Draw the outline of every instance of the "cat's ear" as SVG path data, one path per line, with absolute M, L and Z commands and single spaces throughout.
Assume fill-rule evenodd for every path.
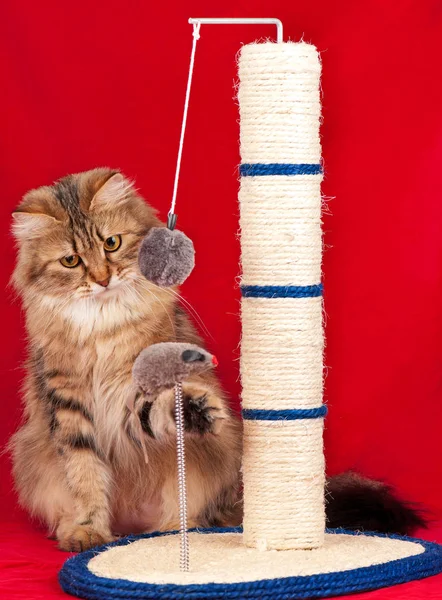
M 103 183 L 94 196 L 90 204 L 89 211 L 92 212 L 98 212 L 106 210 L 111 210 L 127 201 L 131 197 L 131 193 L 133 190 L 132 182 L 128 180 L 120 173 L 115 173 Z
M 46 213 L 50 212 L 50 202 L 43 188 L 40 189 L 34 190 L 25 195 L 17 210 L 13 212 L 12 233 L 17 240 L 22 241 L 29 239 L 37 238 L 44 234 L 47 230 L 60 223 L 54 216 Z
M 15 238 L 20 241 L 41 237 L 49 228 L 51 228 L 59 222 L 52 217 L 44 214 L 21 212 L 16 211 L 12 215 L 13 219 L 12 232 Z

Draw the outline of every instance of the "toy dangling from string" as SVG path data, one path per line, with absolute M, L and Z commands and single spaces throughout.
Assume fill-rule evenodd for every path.
M 180 567 L 182 571 L 189 571 L 189 548 L 187 532 L 187 504 L 186 485 L 183 400 L 182 383 L 190 373 L 216 366 L 217 360 L 204 350 L 193 345 L 172 342 L 156 344 L 144 350 L 136 359 L 133 370 L 134 381 L 142 391 L 148 401 L 154 401 L 155 396 L 162 389 L 174 389 L 175 405 L 175 416 L 177 436 L 177 463 L 180 519 Z M 176 169 L 171 206 L 168 215 L 167 227 L 156 227 L 151 229 L 141 244 L 139 252 L 139 265 L 141 273 L 151 282 L 161 287 L 170 287 L 183 283 L 193 270 L 195 253 L 192 241 L 182 232 L 175 229 L 177 218 L 175 211 L 176 200 L 192 78 L 196 45 L 199 38 L 200 22 L 193 27 L 193 41 Z M 136 418 L 135 398 L 129 408 Z M 140 439 L 146 462 L 148 455 Z
M 177 218 L 175 211 L 176 200 L 181 164 L 182 154 L 192 79 L 196 46 L 199 37 L 200 23 L 195 23 L 193 30 L 193 40 L 181 132 L 171 206 L 168 215 L 167 228 L 152 228 L 140 246 L 139 258 L 140 270 L 146 278 L 162 288 L 182 284 L 194 268 L 194 249 L 192 241 L 182 232 L 175 229 Z

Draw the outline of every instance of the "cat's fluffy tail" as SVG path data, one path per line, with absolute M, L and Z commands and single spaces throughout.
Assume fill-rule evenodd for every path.
M 329 478 L 327 482 L 326 509 L 327 526 L 333 528 L 341 527 L 352 530 L 373 531 L 384 533 L 411 534 L 415 529 L 426 526 L 426 522 L 421 510 L 414 506 L 398 499 L 394 494 L 389 486 L 383 483 L 371 480 L 352 472 L 348 472 Z

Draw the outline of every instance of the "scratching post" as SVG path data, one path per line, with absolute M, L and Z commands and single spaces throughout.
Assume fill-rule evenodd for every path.
M 249 44 L 242 48 L 239 61 L 240 148 L 241 153 L 239 205 L 240 209 L 242 278 L 241 293 L 242 342 L 241 347 L 242 406 L 244 422 L 244 528 L 189 530 L 190 571 L 179 571 L 179 536 L 174 532 L 131 536 L 67 560 L 60 573 L 60 582 L 65 592 L 92 600 L 129 599 L 173 600 L 184 597 L 193 600 L 237 598 L 276 600 L 321 598 L 379 588 L 429 576 L 442 571 L 442 546 L 410 538 L 348 532 L 340 530 L 324 531 L 324 463 L 322 443 L 323 419 L 326 411 L 322 403 L 323 346 L 321 264 L 322 245 L 321 228 L 320 96 L 319 91 L 320 63 L 316 49 L 309 44 L 282 43 L 282 24 L 276 19 L 192 19 L 194 34 L 180 148 L 181 154 L 195 49 L 201 24 L 268 22 L 278 25 L 278 43 Z
M 324 409 L 322 405 L 322 357 L 323 351 L 321 277 L 322 238 L 321 231 L 320 103 L 319 84 L 321 67 L 317 51 L 313 46 L 303 43 L 269 43 L 244 45 L 239 60 L 239 79 L 241 178 L 239 197 L 240 209 L 242 276 L 242 322 L 241 367 L 244 426 L 244 540 L 247 545 L 262 549 L 317 548 L 323 543 L 325 527 L 324 498 L 324 467 L 322 439 Z

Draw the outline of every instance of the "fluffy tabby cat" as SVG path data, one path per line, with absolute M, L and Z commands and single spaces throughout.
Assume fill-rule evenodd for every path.
M 27 193 L 14 215 L 13 232 L 18 242 L 19 257 L 12 281 L 22 300 L 26 315 L 29 350 L 24 390 L 25 406 L 24 424 L 12 438 L 13 470 L 20 501 L 32 514 L 42 519 L 55 534 L 62 549 L 76 552 L 111 540 L 115 534 L 178 527 L 173 404 L 173 392 L 160 394 L 152 404 L 143 404 L 139 415 L 145 435 L 149 460 L 147 464 L 131 426 L 126 400 L 135 391 L 131 376 L 133 362 L 142 349 L 161 340 L 202 343 L 185 313 L 179 307 L 175 290 L 163 290 L 146 281 L 137 268 L 138 245 L 151 227 L 160 225 L 154 211 L 119 172 L 108 169 L 97 169 L 63 178 L 51 187 L 42 187 Z M 190 525 L 236 524 L 241 520 L 240 481 L 241 436 L 239 423 L 231 413 L 215 376 L 209 372 L 184 383 L 189 516 Z M 330 481 L 331 498 L 328 503 L 328 524 L 361 527 L 369 521 L 373 529 L 401 531 L 421 522 L 414 512 L 391 497 L 386 486 L 351 476 Z

